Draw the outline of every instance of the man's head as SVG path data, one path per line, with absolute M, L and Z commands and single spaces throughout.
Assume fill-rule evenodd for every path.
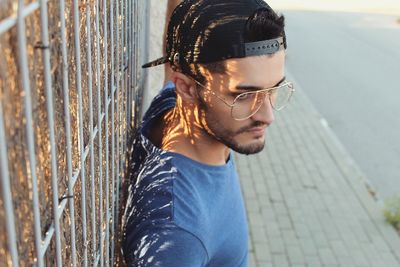
M 232 149 L 240 153 L 250 154 L 259 152 L 264 147 L 264 128 L 273 122 L 274 118 L 272 106 L 265 93 L 240 96 L 240 102 L 237 97 L 240 93 L 251 92 L 257 89 L 274 87 L 280 83 L 284 77 L 284 68 L 286 41 L 284 29 L 284 16 L 279 16 L 264 2 L 259 0 L 189 0 L 183 2 L 173 11 L 168 28 L 166 51 L 166 57 L 156 60 L 143 66 L 147 67 L 168 62 L 175 71 L 172 76 L 178 96 L 182 99 L 183 103 L 190 103 L 198 113 L 196 117 L 201 127 L 206 133 Z M 264 95 L 263 99 L 247 106 L 242 103 L 244 98 L 259 98 Z

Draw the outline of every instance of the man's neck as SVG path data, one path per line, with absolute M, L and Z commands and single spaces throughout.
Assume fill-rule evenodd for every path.
M 164 150 L 181 154 L 194 160 L 209 165 L 224 165 L 229 155 L 229 148 L 217 140 L 211 135 L 206 132 L 193 114 L 194 112 L 186 112 L 183 110 L 178 110 L 178 108 L 174 108 L 174 109 L 166 113 L 163 120 L 165 122 L 162 126 L 163 130 L 159 132 L 163 132 L 160 148 Z

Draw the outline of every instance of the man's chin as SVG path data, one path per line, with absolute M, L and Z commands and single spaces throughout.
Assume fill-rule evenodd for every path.
M 251 154 L 255 154 L 260 152 L 264 149 L 265 143 L 264 139 L 260 140 L 258 140 L 255 142 L 249 143 L 251 144 L 241 145 L 231 146 L 230 148 L 236 152 L 240 154 L 251 155 Z

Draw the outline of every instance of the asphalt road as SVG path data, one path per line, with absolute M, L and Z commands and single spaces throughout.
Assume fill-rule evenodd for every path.
M 287 58 L 287 67 L 317 108 L 327 121 L 329 125 L 371 182 L 382 199 L 394 194 L 400 194 L 400 24 L 394 16 L 352 13 L 309 12 L 305 11 L 285 11 L 288 43 Z

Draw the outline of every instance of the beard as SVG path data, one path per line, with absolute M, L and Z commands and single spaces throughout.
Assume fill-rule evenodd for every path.
M 199 107 L 201 115 L 204 119 L 205 125 L 203 125 L 203 128 L 206 133 L 225 145 L 234 151 L 238 153 L 247 155 L 254 154 L 261 152 L 264 148 L 265 144 L 265 140 L 260 140 L 259 142 L 255 142 L 248 144 L 241 144 L 234 138 L 239 135 L 244 133 L 250 129 L 254 127 L 263 126 L 265 123 L 258 121 L 253 122 L 251 125 L 243 127 L 235 131 L 233 131 L 227 128 L 216 119 L 210 111 L 206 104 L 200 99 Z

